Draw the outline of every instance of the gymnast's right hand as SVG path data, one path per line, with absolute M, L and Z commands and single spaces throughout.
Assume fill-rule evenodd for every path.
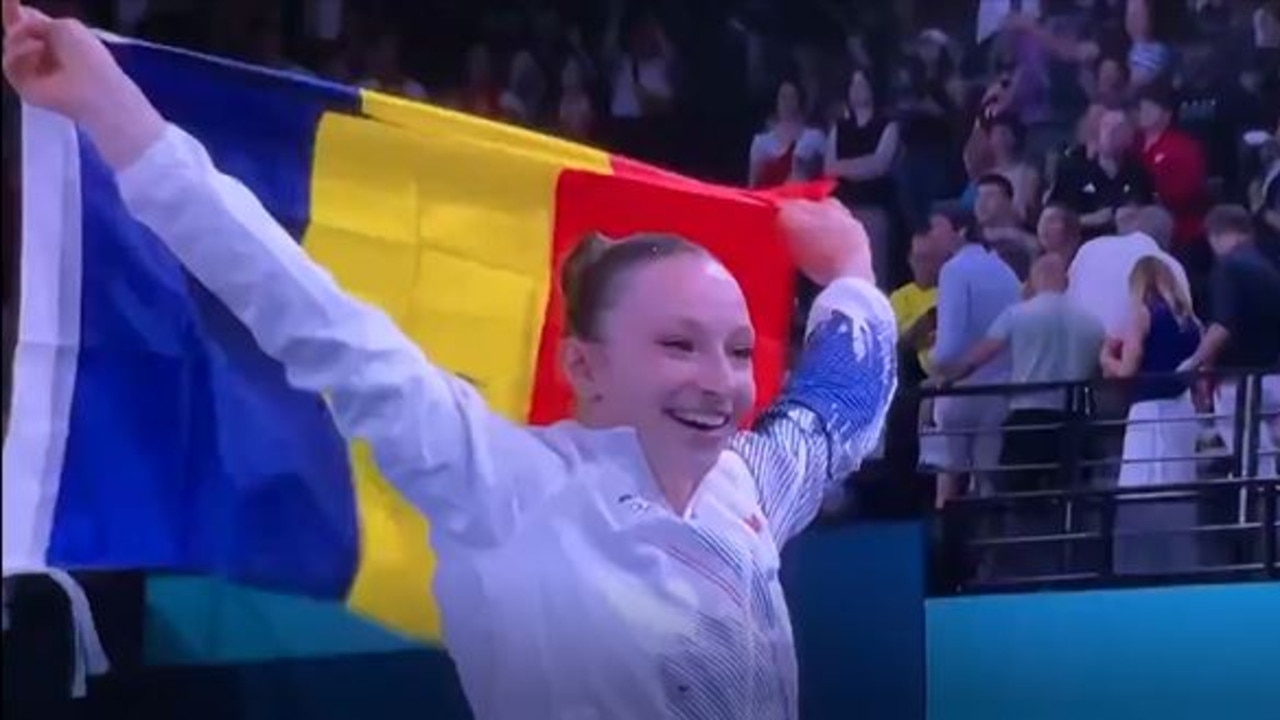
M 84 128 L 94 140 L 106 160 L 115 167 L 122 167 L 138 157 L 164 132 L 164 122 L 139 89 L 122 70 L 100 39 L 82 23 L 74 19 L 52 18 L 37 10 L 23 6 L 19 0 L 3 0 L 4 51 L 3 66 L 5 77 L 25 102 L 66 116 Z

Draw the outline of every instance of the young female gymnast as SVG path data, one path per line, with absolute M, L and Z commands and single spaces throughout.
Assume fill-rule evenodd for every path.
M 163 119 L 91 31 L 75 21 L 54 19 L 5 0 L 4 73 L 25 101 L 74 119 L 112 167 L 126 206 L 247 327 L 264 350 L 283 364 L 292 385 L 326 394 L 342 433 L 369 442 L 383 475 L 431 519 L 445 638 L 475 713 L 479 718 L 700 718 L 794 718 L 798 714 L 796 664 L 791 629 L 778 574 L 780 548 L 814 518 L 826 488 L 842 481 L 876 440 L 895 384 L 895 329 L 891 307 L 874 286 L 865 233 L 834 203 L 792 203 L 780 212 L 799 266 L 826 288 L 815 303 L 805 350 L 779 399 L 744 432 L 738 426 L 753 404 L 752 329 L 742 291 L 724 267 L 697 245 L 666 234 L 584 242 L 564 265 L 568 318 L 562 365 L 576 392 L 577 417 L 548 427 L 520 427 L 490 412 L 474 388 L 431 363 L 382 313 L 346 295 L 273 220 L 244 185 L 218 171 L 199 142 Z

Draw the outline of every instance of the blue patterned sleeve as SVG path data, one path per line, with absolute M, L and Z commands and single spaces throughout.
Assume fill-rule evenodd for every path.
M 841 483 L 876 445 L 896 386 L 896 324 L 888 299 L 870 283 L 844 278 L 825 289 L 816 300 L 809 321 L 806 346 L 781 395 L 760 417 L 752 430 L 736 437 L 733 449 L 742 457 L 755 479 L 762 509 L 780 546 L 796 535 L 815 518 L 827 490 Z

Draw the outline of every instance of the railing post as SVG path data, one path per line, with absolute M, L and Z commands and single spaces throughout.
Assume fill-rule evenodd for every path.
M 1063 434 L 1059 446 L 1062 451 L 1059 468 L 1060 481 L 1062 488 L 1074 488 L 1082 486 L 1081 477 L 1083 438 L 1082 428 L 1085 421 L 1085 414 L 1087 385 L 1081 383 L 1072 385 L 1067 388 L 1066 407 L 1066 422 L 1062 430 Z
M 1277 543 L 1280 530 L 1277 526 L 1278 505 L 1280 505 L 1280 480 L 1271 479 L 1264 482 L 1262 488 L 1262 519 L 1263 541 L 1262 549 L 1264 573 L 1272 579 L 1280 579 L 1280 564 L 1277 559 Z
M 1238 479 L 1244 477 L 1245 467 L 1244 459 L 1245 455 L 1244 439 L 1247 434 L 1246 404 L 1247 396 L 1247 383 L 1245 378 L 1226 379 L 1219 377 L 1217 382 L 1236 382 L 1235 407 L 1231 408 L 1233 414 L 1232 431 L 1231 476 Z M 1215 416 L 1224 410 L 1214 405 Z
M 1100 497 L 1102 501 L 1101 510 L 1101 560 L 1100 577 L 1109 580 L 1115 577 L 1115 541 L 1117 505 L 1120 501 L 1120 491 L 1118 487 Z
M 1090 382 L 1074 383 L 1067 390 L 1067 416 L 1062 438 L 1059 474 L 1060 489 L 1067 491 L 1063 503 L 1063 532 L 1067 535 L 1074 534 L 1076 518 L 1075 490 L 1085 487 L 1085 481 L 1082 461 L 1086 453 L 1089 438 L 1086 429 L 1090 425 L 1091 405 L 1090 400 L 1092 388 Z M 1076 554 L 1074 541 L 1068 540 L 1063 543 L 1062 551 L 1059 555 L 1060 571 L 1067 574 L 1073 568 Z
M 1239 379 L 1237 392 L 1238 398 L 1237 404 L 1243 424 L 1243 432 L 1239 435 L 1240 449 L 1241 475 L 1237 478 L 1247 482 L 1240 487 L 1238 494 L 1237 522 L 1241 527 L 1249 523 L 1249 500 L 1255 487 L 1248 481 L 1257 480 L 1259 468 L 1259 444 L 1261 425 L 1261 403 L 1260 399 L 1261 379 L 1259 375 L 1251 373 Z
M 1260 434 L 1262 425 L 1261 374 L 1251 373 L 1241 378 L 1239 395 L 1241 399 L 1238 403 L 1241 408 L 1244 425 L 1241 441 L 1241 458 L 1243 478 L 1252 479 L 1258 477 L 1260 464 Z

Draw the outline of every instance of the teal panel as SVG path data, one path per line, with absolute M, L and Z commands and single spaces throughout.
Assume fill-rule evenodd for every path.
M 426 646 L 387 631 L 351 613 L 337 603 L 259 591 L 216 580 L 184 577 L 156 577 L 148 580 L 147 601 L 146 657 L 150 664 L 168 665 L 253 663 L 262 661 L 382 653 L 418 649 Z
M 1164 720 L 1273 720 L 1280 716 L 1280 584 L 1244 584 L 1113 591 L 999 596 L 928 601 L 926 616 L 928 699 L 928 720 L 1098 720 L 1148 718 Z

